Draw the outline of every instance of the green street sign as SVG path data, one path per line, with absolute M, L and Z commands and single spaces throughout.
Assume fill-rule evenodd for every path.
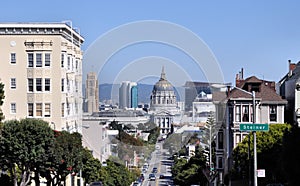
M 240 124 L 240 131 L 263 131 L 261 132 L 269 131 L 269 124 L 260 124 L 254 123 L 256 124 L 249 123 L 251 124 Z

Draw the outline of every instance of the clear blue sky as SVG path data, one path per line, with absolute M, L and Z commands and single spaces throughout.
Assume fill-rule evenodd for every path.
M 83 47 L 84 52 L 98 38 L 105 33 L 121 25 L 136 21 L 151 20 L 162 20 L 180 25 L 190 30 L 203 40 L 214 54 L 221 68 L 226 82 L 233 82 L 236 74 L 243 66 L 246 77 L 253 75 L 269 80 L 277 81 L 288 71 L 288 58 L 297 63 L 300 58 L 300 24 L 299 1 L 276 1 L 272 0 L 238 1 L 175 1 L 163 1 L 159 0 L 147 1 L 81 1 L 77 0 L 67 1 L 56 0 L 48 1 L 29 0 L 25 1 L 12 1 L 1 1 L 1 11 L 0 22 L 60 22 L 66 20 L 72 20 L 73 26 L 79 28 L 85 40 Z M 108 75 L 114 76 L 118 73 L 113 70 L 119 71 L 128 64 L 137 59 L 149 56 L 158 56 L 172 61 L 186 67 L 193 79 L 201 81 L 206 79 L 199 73 L 193 72 L 193 67 L 182 63 L 182 61 L 189 61 L 188 57 L 176 48 L 153 43 L 137 44 L 126 48 L 110 59 L 100 76 L 100 83 L 111 81 L 115 78 Z M 92 69 L 94 62 L 87 62 L 83 66 L 84 70 Z M 170 71 L 171 67 L 166 67 L 167 77 L 173 78 Z M 156 76 L 160 74 L 161 69 L 158 68 Z

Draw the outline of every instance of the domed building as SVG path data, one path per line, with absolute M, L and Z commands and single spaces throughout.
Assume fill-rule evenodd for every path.
M 161 76 L 158 82 L 154 85 L 150 99 L 151 101 L 150 106 L 150 110 L 154 111 L 163 110 L 175 110 L 176 108 L 177 103 L 174 88 L 171 84 L 166 78 L 166 75 L 164 71 L 164 67 L 163 66 Z
M 176 113 L 178 113 L 179 109 L 177 108 L 177 104 L 176 95 L 174 89 L 174 88 L 171 83 L 167 80 L 166 75 L 164 71 L 164 66 L 162 69 L 161 76 L 158 82 L 154 85 L 150 99 L 150 112 L 152 115 L 151 119 L 161 130 L 161 134 L 167 134 L 171 132 L 172 132 L 172 126 L 174 117 Z

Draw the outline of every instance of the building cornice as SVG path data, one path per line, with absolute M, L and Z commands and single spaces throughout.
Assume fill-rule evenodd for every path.
M 0 23 L 0 35 L 60 35 L 62 36 L 79 47 L 84 42 L 84 38 L 77 32 L 67 24 L 65 23 Z

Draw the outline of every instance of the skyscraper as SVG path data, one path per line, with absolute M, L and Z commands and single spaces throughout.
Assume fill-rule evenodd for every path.
M 119 107 L 120 109 L 129 108 L 137 108 L 138 104 L 138 92 L 137 83 L 128 81 L 123 81 L 119 89 Z
M 50 123 L 51 127 L 57 130 L 80 131 L 82 112 L 82 55 L 81 46 L 84 40 L 72 27 L 64 23 L 2 23 L 0 26 L 0 46 L 1 50 L 0 55 L 1 66 L 0 71 L 0 79 L 4 84 L 5 98 L 2 106 L 2 110 L 6 120 L 26 118 L 37 118 L 42 119 Z
M 98 75 L 94 72 L 89 72 L 87 75 L 86 83 L 85 88 L 85 95 L 84 112 L 92 113 L 95 112 L 99 111 L 99 86 L 97 76 Z

